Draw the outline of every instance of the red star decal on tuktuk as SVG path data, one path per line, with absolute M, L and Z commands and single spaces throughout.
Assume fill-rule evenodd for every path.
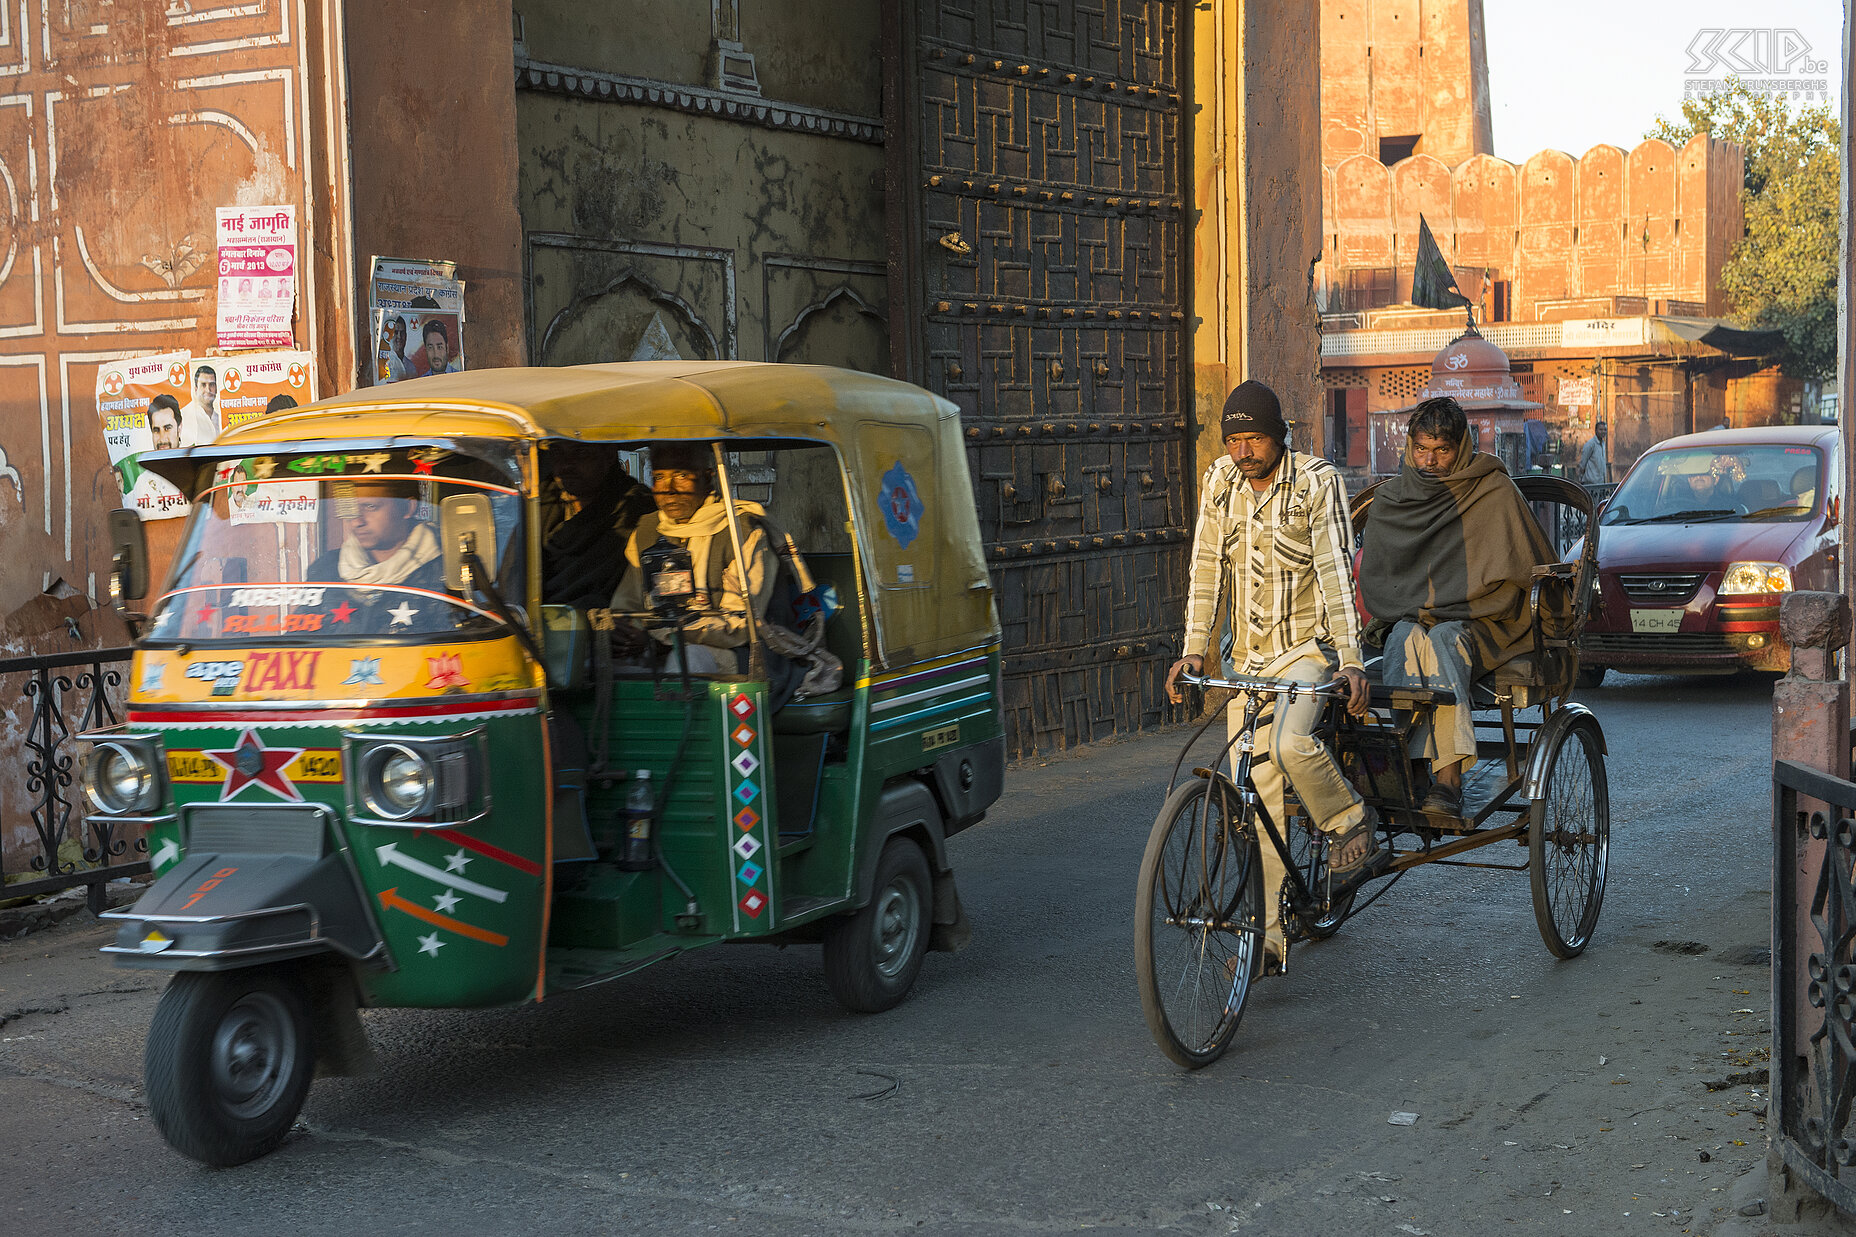
M 349 606 L 345 601 L 329 612 L 329 616 L 335 623 L 349 623 L 355 607 Z
M 209 623 L 216 611 L 215 607 L 209 606 L 202 606 L 196 613 L 196 623 L 203 625 Z
M 233 749 L 203 751 L 203 754 L 225 767 L 228 775 L 220 796 L 222 801 L 232 798 L 249 785 L 256 784 L 282 798 L 299 802 L 304 798 L 283 770 L 305 749 L 266 748 L 254 729 L 246 728 Z
M 417 459 L 412 462 L 416 474 L 425 475 L 433 475 L 433 461 L 424 459 Z

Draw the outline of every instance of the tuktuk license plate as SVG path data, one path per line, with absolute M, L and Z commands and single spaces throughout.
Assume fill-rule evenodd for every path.
M 1678 609 L 1634 609 L 1630 610 L 1631 629 L 1634 634 L 1659 634 L 1679 632 L 1686 610 Z

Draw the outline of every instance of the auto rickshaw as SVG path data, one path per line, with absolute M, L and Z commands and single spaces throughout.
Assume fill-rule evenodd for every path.
M 1001 791 L 1000 636 L 956 407 L 906 383 L 838 369 L 771 364 L 654 362 L 456 373 L 354 392 L 231 428 L 210 445 L 142 457 L 195 504 L 168 581 L 140 621 L 125 724 L 89 734 L 82 775 L 94 812 L 144 827 L 156 878 L 104 950 L 120 966 L 176 972 L 157 1007 L 144 1054 L 148 1105 L 171 1145 L 208 1164 L 234 1165 L 273 1150 L 294 1122 L 314 1071 L 357 1073 L 368 1061 L 359 1007 L 477 1007 L 538 1000 L 721 942 L 821 943 L 828 986 L 852 1010 L 880 1011 L 905 997 L 929 949 L 958 949 L 967 934 L 946 840 L 977 821 Z M 574 444 L 606 444 L 620 462 L 668 441 L 711 451 L 734 554 L 751 538 L 750 503 L 784 534 L 793 593 L 813 603 L 812 638 L 844 666 L 839 689 L 778 700 L 765 647 L 774 616 L 748 619 L 748 645 L 718 672 L 694 673 L 681 634 L 717 601 L 676 587 L 676 562 L 653 580 L 648 611 L 560 605 L 544 594 L 544 526 L 561 514 L 551 461 Z M 132 515 L 117 522 L 112 591 L 123 605 L 146 595 L 146 551 Z M 384 560 L 359 544 L 378 507 L 416 526 Z M 609 629 L 627 623 L 651 635 L 644 656 L 617 656 Z M 403 550 L 422 563 L 411 573 L 379 567 Z

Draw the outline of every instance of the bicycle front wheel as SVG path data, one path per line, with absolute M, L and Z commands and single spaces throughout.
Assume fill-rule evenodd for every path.
M 1156 819 L 1140 868 L 1135 921 L 1136 970 L 1146 1025 L 1164 1055 L 1185 1068 L 1201 1068 L 1220 1058 L 1234 1035 L 1262 960 L 1263 898 L 1260 858 L 1255 830 L 1236 791 L 1226 783 L 1200 777 L 1179 787 L 1167 800 Z

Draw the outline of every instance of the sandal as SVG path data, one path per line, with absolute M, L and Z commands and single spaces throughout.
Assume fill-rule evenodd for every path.
M 1462 797 L 1460 789 L 1438 782 L 1433 782 L 1421 803 L 1419 809 L 1423 814 L 1454 819 L 1461 817 Z
M 1380 845 L 1378 837 L 1379 821 L 1375 811 L 1369 806 L 1359 823 L 1328 836 L 1328 870 L 1330 877 L 1330 904 L 1347 892 L 1389 871 L 1393 856 L 1389 848 Z

